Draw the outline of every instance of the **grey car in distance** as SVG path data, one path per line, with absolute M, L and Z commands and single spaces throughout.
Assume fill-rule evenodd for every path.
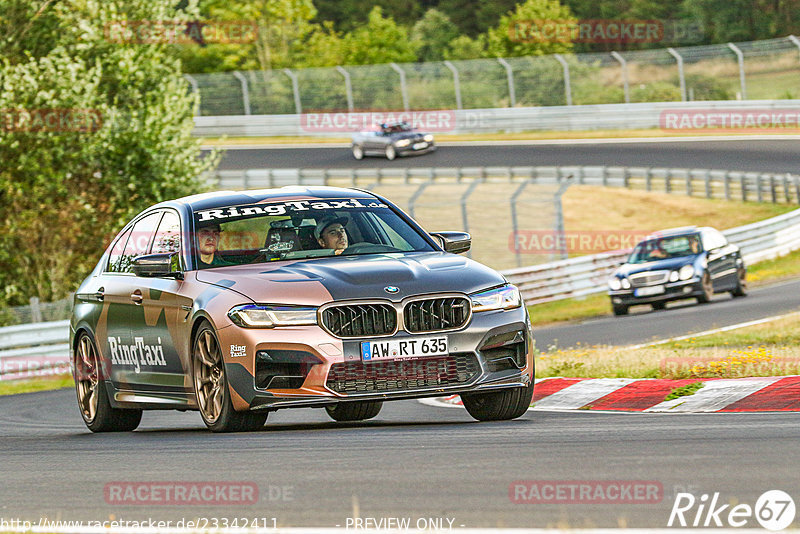
M 382 123 L 372 130 L 358 132 L 352 136 L 352 152 L 355 159 L 359 160 L 368 155 L 384 156 L 389 160 L 394 160 L 396 157 L 414 153 L 424 153 L 436 150 L 433 134 L 420 132 L 405 122 L 394 122 L 392 123 Z

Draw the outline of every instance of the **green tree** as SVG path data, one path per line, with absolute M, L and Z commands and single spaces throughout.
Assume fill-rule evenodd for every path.
M 416 52 L 418 61 L 439 61 L 443 59 L 450 42 L 458 37 L 458 28 L 440 11 L 432 8 L 427 11 L 423 17 L 414 24 L 411 31 L 411 40 Z
M 552 37 L 543 33 L 538 33 L 537 28 L 541 27 L 542 23 L 568 26 L 576 21 L 569 8 L 563 5 L 557 0 L 527 0 L 523 3 L 518 4 L 515 10 L 501 17 L 498 25 L 488 31 L 486 35 L 487 43 L 487 55 L 491 57 L 505 57 L 539 55 L 567 52 L 572 49 L 571 38 L 569 34 Z
M 383 17 L 381 7 L 375 6 L 369 13 L 366 25 L 355 30 L 345 36 L 345 45 L 346 51 L 344 59 L 345 64 L 358 65 L 373 64 L 395 62 L 409 62 L 414 61 L 416 57 L 406 29 L 398 24 L 390 17 Z
M 476 59 L 485 56 L 485 35 L 482 35 L 475 39 L 465 35 L 461 35 L 450 41 L 447 48 L 444 53 L 444 59 L 453 60 Z
M 0 241 L 0 286 L 5 290 L 0 298 L 11 304 L 21 304 L 33 295 L 47 301 L 65 296 L 91 270 L 109 240 L 132 215 L 154 203 L 204 189 L 198 177 L 217 163 L 217 155 L 200 159 L 199 140 L 192 138 L 193 114 L 197 103 L 181 74 L 179 62 L 166 53 L 166 44 L 130 44 L 110 36 L 107 28 L 122 21 L 159 21 L 197 18 L 192 4 L 179 13 L 173 0 L 64 0 L 60 1 L 0 0 L 0 9 L 14 32 L 0 44 L 0 109 L 3 113 L 0 135 Z

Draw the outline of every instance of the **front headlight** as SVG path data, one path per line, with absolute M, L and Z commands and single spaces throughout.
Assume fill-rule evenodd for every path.
M 397 141 L 395 144 L 396 147 L 405 147 L 409 145 L 410 144 L 410 140 L 406 139 L 404 139 Z
M 434 136 L 431 134 L 426 134 L 423 139 L 425 139 L 423 140 L 429 143 L 434 141 Z
M 671 271 L 669 276 L 669 280 L 670 282 L 674 282 L 678 281 L 679 277 L 679 272 L 677 271 Z
M 680 280 L 689 280 L 695 275 L 695 271 L 693 265 L 684 265 L 679 271 L 679 276 Z
M 505 310 L 521 307 L 522 301 L 518 288 L 510 284 L 505 286 L 477 293 L 470 295 L 473 312 L 478 312 L 494 310 Z
M 608 285 L 611 290 L 616 291 L 621 289 L 621 282 L 619 278 L 615 276 L 612 276 L 608 281 Z
M 228 313 L 228 317 L 239 326 L 249 328 L 270 328 L 284 326 L 317 325 L 317 309 L 313 307 L 306 307 L 271 305 L 256 305 L 242 305 L 232 308 Z
M 625 289 L 629 289 L 631 288 L 631 284 L 629 280 L 627 278 L 623 278 L 621 282 L 622 288 Z

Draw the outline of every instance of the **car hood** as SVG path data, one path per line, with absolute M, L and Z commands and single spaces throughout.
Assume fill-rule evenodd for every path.
M 693 264 L 699 255 L 690 255 L 681 257 L 671 258 L 639 264 L 624 264 L 618 269 L 617 273 L 626 276 L 632 274 L 649 271 L 670 270 L 676 270 L 685 265 Z
M 490 268 L 464 257 L 442 252 L 422 252 L 398 254 L 375 254 L 340 257 L 319 258 L 289 262 L 269 263 L 227 267 L 198 271 L 196 276 L 199 281 L 228 288 L 243 294 L 257 302 L 311 305 L 318 305 L 335 300 L 380 298 L 398 301 L 408 296 L 431 293 L 458 292 L 467 294 L 506 283 L 502 275 Z M 398 288 L 396 293 L 387 292 L 386 287 Z
M 425 134 L 421 132 L 404 132 L 392 135 L 392 140 L 395 141 L 403 139 L 415 140 L 419 140 L 423 139 Z

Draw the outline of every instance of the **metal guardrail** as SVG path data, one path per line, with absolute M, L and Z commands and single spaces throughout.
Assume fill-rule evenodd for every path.
M 800 100 L 750 100 L 746 101 L 708 101 L 614 104 L 446 110 L 430 112 L 446 117 L 436 128 L 437 132 L 455 134 L 513 132 L 542 130 L 559 131 L 610 129 L 642 129 L 663 128 L 669 124 L 663 122 L 662 114 L 672 111 L 679 112 L 712 113 L 721 111 L 736 112 L 777 110 L 794 113 L 800 112 Z M 195 124 L 194 135 L 206 137 L 226 135 L 235 136 L 264 136 L 349 137 L 354 131 L 343 129 L 336 131 L 317 127 L 302 114 L 280 115 L 254 115 L 198 116 L 194 118 Z M 427 112 L 405 112 L 359 113 L 331 113 L 345 124 L 372 124 L 378 117 L 402 119 L 414 123 L 417 116 Z M 714 129 L 697 128 L 703 133 Z M 759 127 L 753 126 L 755 132 Z
M 526 181 L 542 184 L 560 183 L 570 176 L 573 184 L 635 188 L 651 191 L 660 191 L 698 197 L 748 201 L 800 203 L 800 176 L 787 173 L 766 173 L 708 169 L 588 166 L 513 166 L 515 167 L 406 168 L 328 169 L 260 169 L 216 171 L 205 177 L 213 186 L 222 189 L 248 189 L 280 187 L 286 185 L 327 185 L 369 187 L 384 184 L 426 185 L 430 183 L 461 183 L 479 181 L 493 182 Z
M 533 304 L 605 292 L 607 279 L 611 274 L 626 258 L 630 251 L 626 250 L 581 257 L 530 267 L 502 271 L 507 279 L 519 287 L 527 304 Z M 751 224 L 723 231 L 728 240 L 740 247 L 746 265 L 784 255 L 794 250 L 800 249 L 800 209 L 788 213 Z
M 69 371 L 69 320 L 26 324 L 0 328 L 0 381 L 5 380 L 26 378 L 65 373 Z

